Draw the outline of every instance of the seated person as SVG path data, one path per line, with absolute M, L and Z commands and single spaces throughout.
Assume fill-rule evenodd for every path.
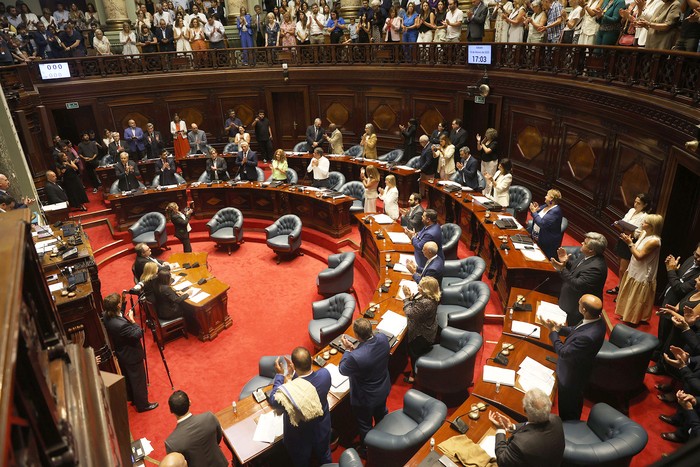
M 139 279 L 139 282 L 143 284 L 142 288 L 142 292 L 149 303 L 154 304 L 156 303 L 156 298 L 157 278 L 159 271 L 159 266 L 156 262 L 149 261 L 144 265 L 142 274 Z
M 206 170 L 211 181 L 228 180 L 229 178 L 227 171 L 227 164 L 224 158 L 220 157 L 216 149 L 212 148 L 210 151 L 210 159 L 207 160 Z
M 156 175 L 160 176 L 159 182 L 161 186 L 174 185 L 178 184 L 177 180 L 175 176 L 177 168 L 174 160 L 169 157 L 167 150 L 163 149 L 160 154 L 160 158 L 155 161 L 155 171 Z
M 0 213 L 4 213 L 8 211 L 15 209 L 15 200 L 9 195 L 4 194 L 0 194 Z
M 170 286 L 171 280 L 171 275 L 169 270 L 162 270 L 158 272 L 156 282 L 156 312 L 159 319 L 166 320 L 176 319 L 183 316 L 184 312 L 181 304 L 190 296 L 186 293 L 175 292 Z

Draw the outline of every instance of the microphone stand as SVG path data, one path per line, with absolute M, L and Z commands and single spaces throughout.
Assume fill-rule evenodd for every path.
M 502 348 L 492 360 L 493 362 L 503 366 L 508 366 L 509 360 L 506 356 L 502 354 L 503 350 Z M 535 327 L 528 335 L 524 335 L 518 338 L 516 342 L 518 342 L 522 340 L 530 337 L 534 334 L 538 327 Z M 508 348 L 515 346 L 515 343 L 510 343 Z
M 525 301 L 528 296 L 537 290 L 551 279 L 551 276 L 548 276 L 539 284 L 533 289 L 526 293 L 526 295 L 522 297 L 523 298 L 514 302 L 512 307 L 514 311 L 532 311 L 532 304 L 525 304 Z

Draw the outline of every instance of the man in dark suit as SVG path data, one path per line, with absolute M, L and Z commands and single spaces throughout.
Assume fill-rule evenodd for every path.
M 126 151 L 126 142 L 122 140 L 120 134 L 117 132 L 112 132 L 112 142 L 108 145 L 107 149 L 107 153 L 109 157 L 108 163 L 113 164 L 119 161 L 121 153 Z
M 460 149 L 460 156 L 461 160 L 457 162 L 456 167 L 459 174 L 457 181 L 463 186 L 471 188 L 472 190 L 477 191 L 479 187 L 477 171 L 479 167 L 479 163 L 475 158 L 471 156 L 469 146 L 465 146 Z
M 57 177 L 54 171 L 49 170 L 46 173 L 47 182 L 44 187 L 44 190 L 47 196 L 48 204 L 54 204 L 68 201 L 67 195 L 61 186 L 56 183 Z
M 185 392 L 178 390 L 171 395 L 168 402 L 171 413 L 177 417 L 177 426 L 165 441 L 166 453 L 179 452 L 185 456 L 188 467 L 228 467 L 228 461 L 221 450 L 219 444 L 223 436 L 223 431 L 218 420 L 211 411 L 195 415 L 190 412 L 190 400 Z
M 561 309 L 567 313 L 567 325 L 573 326 L 579 323 L 582 318 L 579 312 L 579 299 L 586 294 L 594 295 L 602 300 L 604 286 L 607 276 L 607 267 L 603 254 L 607 245 L 607 240 L 603 235 L 593 232 L 588 232 L 585 237 L 579 255 L 568 255 L 562 247 L 557 250 L 558 260 L 551 257 L 550 262 L 560 274 L 562 283 L 558 304 Z
M 221 22 L 223 26 L 227 26 L 227 17 L 225 13 L 224 2 L 218 2 L 218 0 L 213 0 L 211 3 L 211 7 L 209 8 L 207 16 L 210 17 L 216 15 L 216 18 Z
M 678 305 L 681 299 L 695 289 L 695 280 L 700 274 L 700 243 L 698 243 L 693 255 L 680 264 L 680 257 L 668 256 L 665 260 L 667 275 L 667 285 L 661 295 L 662 300 L 661 307 L 669 305 Z M 677 334 L 673 332 L 673 325 L 670 314 L 660 314 L 658 330 L 659 345 L 652 355 L 652 359 L 658 363 L 648 368 L 647 372 L 653 374 L 665 374 L 663 353 L 667 353 L 671 345 L 680 346 L 682 341 L 674 338 Z M 679 310 L 680 314 L 684 310 Z
M 170 25 L 167 25 L 165 21 L 161 19 L 159 24 L 159 28 L 156 30 L 155 35 L 158 40 L 159 50 L 161 52 L 170 52 L 175 51 L 174 38 L 173 31 Z
M 422 219 L 424 227 L 418 232 L 404 228 L 405 233 L 411 238 L 414 249 L 415 262 L 419 268 L 424 268 L 427 260 L 422 251 L 424 245 L 428 242 L 435 242 L 438 247 L 438 254 L 444 261 L 444 255 L 442 249 L 442 237 L 440 225 L 437 222 L 437 212 L 433 209 L 426 209 L 423 214 Z
M 419 138 L 419 142 L 423 148 L 421 153 L 419 162 L 420 178 L 421 181 L 427 180 L 428 181 L 433 180 L 437 171 L 439 158 L 435 157 L 434 156 L 429 137 L 427 135 L 423 135 Z M 421 183 L 420 190 L 424 191 L 420 194 L 425 197 L 424 189 Z
M 402 218 L 401 219 L 401 225 L 413 231 L 420 231 L 423 227 L 422 217 L 424 210 L 421 204 L 422 196 L 418 193 L 412 193 L 408 199 L 409 208 L 405 208 L 401 209 Z
M 340 374 L 350 377 L 350 402 L 357 421 L 362 445 L 366 435 L 373 427 L 372 420 L 376 424 L 380 422 L 388 412 L 386 406 L 386 401 L 391 388 L 391 383 L 388 368 L 388 363 L 390 355 L 390 347 L 387 336 L 379 332 L 373 335 L 371 322 L 364 318 L 359 318 L 353 324 L 353 330 L 359 342 L 356 348 L 343 335 L 342 342 L 344 347 L 348 350 L 344 353 L 339 366 Z
M 459 153 L 462 147 L 467 146 L 467 131 L 462 128 L 462 119 L 454 119 L 452 122 L 452 129 L 449 136 L 450 140 L 455 147 L 455 152 Z
M 321 368 L 316 371 L 312 371 L 312 364 L 311 355 L 305 347 L 296 347 L 292 353 L 291 360 L 287 360 L 287 371 L 286 374 L 280 359 L 275 363 L 276 373 L 272 390 L 269 396 L 270 405 L 277 409 L 285 409 L 281 403 L 277 402 L 275 396 L 281 385 L 301 377 L 315 389 L 322 415 L 307 421 L 302 421 L 296 426 L 292 425 L 288 411 L 284 410 L 284 444 L 296 467 L 305 467 L 309 465 L 313 453 L 318 464 L 331 463 L 330 441 L 331 431 L 331 421 L 327 397 L 331 387 L 331 376 L 327 369 Z
M 163 264 L 155 258 L 151 256 L 152 251 L 148 245 L 144 243 L 140 243 L 135 246 L 135 251 L 137 255 L 134 263 L 132 267 L 132 271 L 134 274 L 135 280 L 138 282 L 143 273 L 144 267 L 148 262 L 154 262 L 160 266 Z
M 256 168 L 258 164 L 257 154 L 249 148 L 249 143 L 243 140 L 240 144 L 240 151 L 239 151 L 236 159 L 236 163 L 240 168 L 240 176 L 241 180 L 257 181 L 257 172 Z
M 127 150 L 129 154 L 129 158 L 132 160 L 139 160 L 143 158 L 145 151 L 144 134 L 142 129 L 136 125 L 135 120 L 129 120 L 128 123 L 129 127 L 124 130 L 124 139 L 127 143 Z
M 11 196 L 9 193 L 10 186 L 10 182 L 6 175 L 0 173 L 0 195 L 7 195 Z M 25 208 L 30 205 L 34 203 L 34 199 L 27 197 L 23 197 L 15 202 L 14 209 Z
M 177 185 L 177 180 L 175 176 L 176 170 L 176 165 L 173 157 L 169 157 L 168 151 L 162 148 L 159 159 L 156 160 L 154 164 L 155 168 L 155 173 L 159 178 L 159 184 L 162 186 L 173 185 Z
M 603 305 L 600 298 L 590 294 L 584 294 L 579 301 L 579 310 L 583 317 L 583 321 L 576 326 L 569 326 L 563 327 L 550 320 L 545 321 L 545 325 L 550 331 L 549 337 L 558 356 L 556 368 L 556 374 L 558 386 L 558 411 L 562 420 L 580 420 L 583 404 L 583 392 L 589 380 L 595 357 L 602 346 L 605 338 L 606 325 L 601 316 Z M 566 336 L 565 343 L 561 342 L 560 336 Z
M 150 411 L 159 406 L 157 402 L 152 403 L 148 401 L 148 394 L 144 364 L 144 354 L 141 339 L 144 331 L 135 323 L 133 308 L 124 316 L 126 290 L 121 295 L 113 293 L 104 298 L 103 302 L 105 327 L 109 336 L 120 367 L 126 379 L 127 398 L 132 401 L 138 412 Z
M 424 244 L 422 252 L 426 259 L 425 267 L 418 267 L 415 262 L 409 260 L 406 266 L 412 276 L 414 282 L 419 283 L 423 277 L 434 277 L 440 285 L 444 272 L 444 259 L 438 256 L 438 246 L 435 242 L 431 241 Z
M 123 151 L 120 155 L 120 160 L 114 166 L 117 179 L 118 179 L 118 186 L 121 191 L 127 191 L 139 189 L 139 184 L 136 177 L 139 172 L 136 164 L 133 160 L 129 160 L 129 154 Z
M 495 448 L 496 460 L 499 467 L 557 467 L 561 465 L 565 446 L 565 441 L 561 418 L 550 413 L 552 404 L 546 393 L 536 388 L 527 392 L 523 398 L 523 407 L 527 417 L 527 423 L 515 425 L 510 423 L 509 419 L 503 415 L 492 410 L 489 414 L 489 418 L 496 427 L 496 444 Z M 506 432 L 511 432 L 511 437 L 506 440 Z
M 466 16 L 466 20 L 468 28 L 468 42 L 481 42 L 483 38 L 484 26 L 489 8 L 480 0 L 473 0 L 473 5 L 472 9 L 468 10 Z
M 43 22 L 39 21 L 36 26 L 37 30 L 30 33 L 36 45 L 37 56 L 43 58 L 49 58 L 46 50 L 50 50 L 49 43 L 50 33 L 47 32 L 46 27 Z
M 164 144 L 162 136 L 160 131 L 156 131 L 153 124 L 149 122 L 147 125 L 147 130 L 144 138 L 146 149 L 146 157 L 150 159 L 155 159 L 159 157 L 164 148 Z
M 207 160 L 206 169 L 207 172 L 211 181 L 228 180 L 229 176 L 227 172 L 227 164 L 224 158 L 220 157 L 216 149 L 212 148 L 210 151 L 210 159 Z
M 320 118 L 316 118 L 313 125 L 309 126 L 306 131 L 306 136 L 307 148 L 309 152 L 313 152 L 315 148 L 320 146 L 324 139 L 325 131 L 321 126 L 322 122 Z

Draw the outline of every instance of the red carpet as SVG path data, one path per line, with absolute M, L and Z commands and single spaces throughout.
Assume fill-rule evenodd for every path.
M 257 363 L 260 356 L 289 353 L 296 345 L 312 346 L 306 330 L 311 314 L 311 302 L 323 298 L 316 294 L 315 281 L 317 273 L 324 268 L 326 256 L 335 250 L 335 240 L 323 235 L 305 241 L 306 255 L 276 266 L 272 252 L 264 244 L 264 236 L 259 229 L 270 222 L 246 220 L 246 243 L 229 257 L 226 253 L 217 251 L 202 230 L 205 221 L 194 221 L 193 250 L 209 252 L 209 263 L 214 275 L 230 285 L 228 310 L 234 325 L 220 334 L 213 342 L 202 343 L 194 338 L 177 340 L 166 345 L 165 354 L 175 388 L 184 390 L 191 396 L 193 412 L 216 411 L 237 400 L 239 391 L 248 379 L 257 373 Z M 163 442 L 175 425 L 175 419 L 168 411 L 167 400 L 172 391 L 159 352 L 149 334 L 146 339 L 150 381 L 149 399 L 162 405 L 154 411 L 139 414 L 129 406 L 130 424 L 133 438 L 145 437 L 151 441 L 155 450 L 150 457 L 160 460 L 165 454 Z M 133 285 L 130 269 L 134 254 L 124 254 L 114 259 L 110 256 L 132 248 L 127 233 L 116 233 L 116 239 L 105 224 L 96 224 L 86 228 L 98 260 L 104 294 L 120 291 Z M 630 402 L 630 416 L 645 427 L 649 435 L 649 444 L 632 462 L 633 467 L 648 465 L 659 458 L 662 453 L 674 450 L 677 446 L 662 440 L 658 434 L 671 428 L 656 418 L 661 413 L 671 413 L 673 408 L 657 400 L 653 384 L 666 379 L 646 375 L 645 384 L 648 390 Z M 480 355 L 476 378 L 480 377 L 485 355 L 490 354 L 501 333 L 501 323 L 485 324 L 483 336 L 485 343 Z M 377 280 L 373 273 L 366 276 L 356 267 L 355 288 L 363 305 L 369 301 Z M 403 375 L 394 371 L 396 375 L 388 402 L 389 411 L 401 409 L 403 396 L 410 386 L 402 381 Z M 100 198 L 90 195 L 92 201 L 83 223 L 112 216 L 90 216 L 90 212 L 105 208 Z M 493 293 L 486 314 L 496 314 L 502 310 L 500 302 Z M 615 325 L 613 296 L 606 296 L 605 309 Z M 171 251 L 162 253 L 161 259 L 182 249 L 171 233 Z M 638 326 L 640 330 L 656 333 L 656 316 L 650 324 Z M 610 271 L 606 289 L 616 285 L 617 277 Z M 583 415 L 585 420 L 593 403 L 586 400 Z M 473 254 L 460 244 L 460 257 Z M 357 228 L 348 237 L 359 243 Z M 337 460 L 343 448 L 339 447 L 332 455 Z M 572 238 L 566 237 L 565 245 L 577 244 Z M 120 239 L 125 241 L 100 250 Z M 456 400 L 450 409 L 451 414 L 458 404 Z M 224 447 L 225 454 L 230 457 L 229 451 Z

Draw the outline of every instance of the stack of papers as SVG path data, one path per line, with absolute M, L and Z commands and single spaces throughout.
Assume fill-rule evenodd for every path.
M 488 198 L 484 196 L 483 196 L 475 195 L 477 196 L 472 196 L 472 199 L 476 202 L 482 204 L 491 202 L 492 201 Z
M 189 299 L 192 303 L 199 303 L 210 296 L 210 294 L 202 291 L 193 296 L 190 296 Z
M 540 301 L 537 308 L 536 315 L 536 323 L 544 324 L 548 320 L 550 320 L 561 326 L 566 326 L 567 314 L 558 305 L 545 301 Z
M 453 181 L 447 180 L 442 180 L 438 182 L 438 185 L 447 186 L 456 186 L 461 188 L 462 185 L 459 183 Z
M 483 370 L 483 381 L 491 383 L 499 383 L 506 386 L 515 386 L 515 378 L 516 374 L 514 370 L 487 365 L 484 365 Z
M 173 290 L 178 291 L 180 291 L 186 288 L 187 287 L 192 285 L 192 283 L 190 281 L 186 280 L 183 281 L 178 283 L 172 286 Z
M 406 165 L 397 165 L 399 166 L 395 166 L 395 168 L 405 170 L 409 170 L 418 171 L 420 170 Z
M 403 232 L 387 232 L 387 234 L 391 241 L 396 244 L 411 244 L 411 239 Z
M 492 458 L 496 458 L 495 450 L 495 446 L 496 438 L 494 434 L 490 436 L 486 436 L 479 444 L 480 447 Z
M 44 211 L 54 211 L 68 208 L 68 202 L 63 202 L 59 203 L 44 205 L 42 207 Z
M 524 321 L 513 320 L 511 326 L 511 331 L 514 333 L 538 339 L 540 338 L 540 332 L 541 328 L 537 325 L 532 323 L 522 322 Z
M 382 320 L 378 324 L 376 329 L 380 331 L 384 331 L 395 336 L 399 336 L 403 332 L 407 325 L 407 318 L 392 311 L 388 311 L 382 316 Z
M 329 372 L 331 376 L 331 392 L 337 395 L 342 395 L 348 392 L 350 388 L 350 382 L 349 377 L 340 374 L 338 366 L 334 364 L 328 363 L 325 367 Z
M 400 254 L 399 259 L 395 264 L 394 262 L 393 270 L 406 274 L 410 274 L 406 266 L 409 261 L 415 261 L 414 255 L 406 254 Z
M 408 287 L 413 295 L 418 292 L 418 285 L 415 281 L 409 280 L 404 279 L 400 281 L 396 298 L 402 300 L 408 297 L 406 297 L 403 292 L 404 285 Z
M 544 254 L 538 247 L 534 249 L 522 249 L 520 250 L 526 260 L 533 261 L 537 261 L 541 262 L 544 261 L 548 261 L 547 257 Z
M 548 395 L 551 395 L 555 382 L 554 371 L 541 364 L 530 357 L 526 357 L 520 365 L 518 372 L 518 383 L 525 392 L 538 387 Z
M 394 221 L 392 218 L 385 214 L 376 214 L 371 217 L 373 217 L 375 222 L 379 224 L 385 225 L 394 223 Z
M 268 443 L 273 443 L 275 439 L 283 435 L 283 416 L 278 414 L 274 411 L 273 411 L 262 414 L 259 418 L 255 432 L 253 436 L 253 441 Z

